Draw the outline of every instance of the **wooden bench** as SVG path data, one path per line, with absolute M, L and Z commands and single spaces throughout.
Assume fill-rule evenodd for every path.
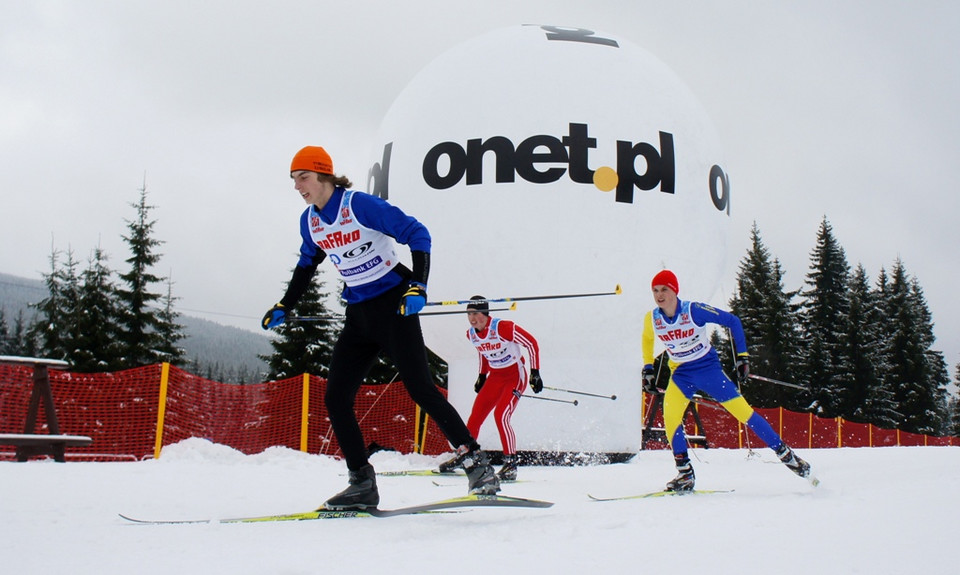
M 70 446 L 85 446 L 92 443 L 92 438 L 87 436 L 73 435 L 31 434 L 0 434 L 0 444 L 17 446 L 17 461 L 27 461 L 30 456 L 37 455 L 53 455 L 55 460 L 61 462 L 65 461 L 65 447 Z
M 65 447 L 70 446 L 85 446 L 93 442 L 91 437 L 76 435 L 61 435 L 49 377 L 49 368 L 64 369 L 70 365 L 65 361 L 15 356 L 0 356 L 0 363 L 11 365 L 29 365 L 33 367 L 33 385 L 24 427 L 23 434 L 0 434 L 0 444 L 16 446 L 16 460 L 23 462 L 35 455 L 53 455 L 57 462 L 65 462 Z M 43 402 L 49 434 L 35 433 L 41 399 Z

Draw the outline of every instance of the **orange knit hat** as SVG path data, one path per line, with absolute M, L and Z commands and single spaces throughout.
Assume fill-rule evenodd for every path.
M 676 276 L 671 270 L 662 270 L 653 277 L 651 284 L 651 288 L 658 285 L 663 285 L 671 289 L 675 293 L 679 293 L 678 281 Z
M 307 146 L 297 152 L 292 161 L 290 171 L 310 171 L 325 174 L 334 175 L 332 160 L 330 156 L 322 147 L 314 146 Z

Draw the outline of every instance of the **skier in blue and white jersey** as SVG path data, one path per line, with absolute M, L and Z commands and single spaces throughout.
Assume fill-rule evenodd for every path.
M 459 454 L 468 478 L 470 493 L 491 494 L 499 491 L 499 481 L 484 453 L 456 410 L 436 388 L 430 373 L 418 314 L 426 303 L 426 289 L 429 272 L 431 237 L 424 224 L 378 197 L 352 190 L 349 178 L 334 175 L 332 159 L 322 147 L 308 146 L 296 153 L 289 170 L 296 190 L 308 205 L 300 220 L 302 242 L 299 260 L 283 298 L 266 313 L 261 324 L 265 330 L 282 324 L 308 287 L 320 262 L 329 257 L 346 285 L 341 295 L 347 303 L 344 324 L 332 353 L 325 398 L 330 421 L 349 470 L 349 487 L 326 501 L 323 507 L 336 510 L 373 508 L 380 504 L 375 472 L 369 462 L 366 445 L 354 411 L 354 401 L 363 380 L 381 351 L 394 362 L 409 396 L 431 416 Z M 395 242 L 407 245 L 411 249 L 412 271 L 399 262 Z
M 682 421 L 689 403 L 698 391 L 703 391 L 717 401 L 740 422 L 746 425 L 767 445 L 774 450 L 784 464 L 801 477 L 810 476 L 810 465 L 796 455 L 764 418 L 752 408 L 739 392 L 737 387 L 724 373 L 717 352 L 710 344 L 707 323 L 729 327 L 734 341 L 738 382 L 744 383 L 749 373 L 749 356 L 742 324 L 736 315 L 699 302 L 681 301 L 678 297 L 678 280 L 671 270 L 662 270 L 654 276 L 651 285 L 657 307 L 645 315 L 642 339 L 644 367 L 642 372 L 644 391 L 658 393 L 653 363 L 655 338 L 664 345 L 668 354 L 671 377 L 664 393 L 663 410 L 665 433 L 672 447 L 678 476 L 666 484 L 666 491 L 693 491 L 695 483 L 695 474 L 689 459 Z

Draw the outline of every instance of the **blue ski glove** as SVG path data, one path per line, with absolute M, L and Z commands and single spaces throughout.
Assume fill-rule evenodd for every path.
M 529 381 L 531 389 L 533 390 L 535 394 L 539 394 L 543 389 L 544 386 L 538 369 L 530 369 L 530 377 Z
M 285 306 L 281 303 L 277 303 L 263 317 L 261 324 L 264 330 L 270 329 L 278 326 L 285 322 L 287 313 Z
M 426 285 L 418 282 L 411 282 L 407 290 L 403 295 L 400 302 L 398 313 L 404 316 L 408 316 L 415 315 L 421 311 L 426 303 Z

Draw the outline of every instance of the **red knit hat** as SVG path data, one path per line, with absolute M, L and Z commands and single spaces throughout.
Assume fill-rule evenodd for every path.
M 672 271 L 664 269 L 657 273 L 653 278 L 651 283 L 651 287 L 659 285 L 663 285 L 669 288 L 676 293 L 679 293 L 678 281 L 676 276 Z
M 294 157 L 292 161 L 290 171 L 310 171 L 325 174 L 333 175 L 333 165 L 331 157 L 322 147 L 314 146 L 308 146 L 301 149 Z

